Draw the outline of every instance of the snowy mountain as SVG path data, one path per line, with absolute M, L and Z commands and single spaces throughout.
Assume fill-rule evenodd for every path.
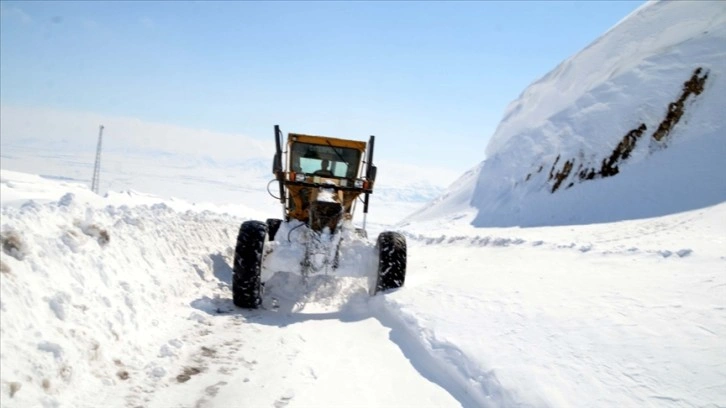
M 3 141 L 0 181 L 0 407 L 338 407 L 342 406 L 449 407 L 726 407 L 726 187 L 724 183 L 723 69 L 726 58 L 724 6 L 721 2 L 657 2 L 644 5 L 587 48 L 532 85 L 511 106 L 487 150 L 488 159 L 464 175 L 445 194 L 400 225 L 408 243 L 407 277 L 404 288 L 370 297 L 371 277 L 378 259 L 375 233 L 429 196 L 421 193 L 441 180 L 425 174 L 422 182 L 381 175 L 380 198 L 372 203 L 371 216 L 382 214 L 369 228 L 370 240 L 347 234 L 342 241 L 338 272 L 302 278 L 289 271 L 299 267 L 299 259 L 286 246 L 293 231 L 276 240 L 277 271 L 266 284 L 261 310 L 237 309 L 231 299 L 232 256 L 240 222 L 280 211 L 274 200 L 259 188 L 266 160 L 249 157 L 240 162 L 198 160 L 197 155 L 109 152 L 105 176 L 107 194 L 92 194 L 85 179 L 93 160 L 61 147 L 43 157 L 19 143 Z M 670 124 L 669 132 L 658 132 L 662 123 Z
M 477 226 L 522 226 L 582 224 L 657 216 L 709 206 L 726 200 L 726 143 L 723 113 L 726 102 L 726 5 L 721 2 L 678 2 L 662 1 L 645 4 L 586 48 L 528 87 L 508 108 L 487 148 L 487 159 L 455 182 L 444 195 L 412 216 L 409 221 L 456 218 Z

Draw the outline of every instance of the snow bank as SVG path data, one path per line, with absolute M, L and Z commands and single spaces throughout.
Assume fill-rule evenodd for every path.
M 1 405 L 9 407 L 48 406 L 89 406 L 90 401 L 101 401 L 108 385 L 122 385 L 132 374 L 160 378 L 168 375 L 156 362 L 183 353 L 184 344 L 170 335 L 177 320 L 198 318 L 187 308 L 198 296 L 200 290 L 209 293 L 223 280 L 229 281 L 231 247 L 240 221 L 230 216 L 201 212 L 177 212 L 165 204 L 128 206 L 104 205 L 107 200 L 92 196 L 86 189 L 86 195 L 95 205 L 69 192 L 59 200 L 42 203 L 30 200 L 19 206 L 2 205 L 1 305 L 2 375 Z M 48 198 L 60 189 L 43 189 L 48 183 L 28 175 L 20 178 L 37 190 L 38 196 Z M 12 183 L 8 179 L 2 196 L 19 187 L 17 176 Z
M 487 148 L 487 158 L 476 170 L 476 183 L 465 180 L 453 184 L 447 196 L 433 203 L 411 217 L 411 221 L 430 220 L 448 213 L 465 213 L 463 220 L 477 226 L 519 226 L 581 224 L 656 216 L 709 206 L 726 200 L 726 163 L 722 158 L 726 153 L 725 124 L 722 111 L 726 103 L 726 66 L 726 4 L 719 2 L 661 2 L 645 4 L 589 46 L 528 87 L 517 100 L 511 103 Z

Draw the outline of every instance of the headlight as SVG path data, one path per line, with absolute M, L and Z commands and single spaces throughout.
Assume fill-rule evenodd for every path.
M 364 181 L 359 179 L 358 179 L 354 181 L 354 187 L 357 188 L 362 188 L 364 184 Z
M 299 173 L 295 175 L 295 181 L 298 182 L 304 182 L 305 180 L 305 174 L 303 173 Z

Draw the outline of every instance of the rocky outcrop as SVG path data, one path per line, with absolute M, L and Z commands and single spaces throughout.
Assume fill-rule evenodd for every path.
M 560 189 L 565 182 L 569 180 L 565 188 L 571 187 L 578 182 L 614 176 L 620 172 L 619 164 L 628 159 L 649 128 L 646 123 L 642 123 L 637 127 L 631 130 L 623 137 L 608 157 L 602 158 L 600 165 L 597 167 L 581 160 L 577 170 L 573 172 L 577 159 L 573 158 L 567 160 L 559 167 L 560 156 L 558 155 L 551 167 L 547 183 L 551 183 L 551 192 L 553 193 Z M 670 133 L 679 122 L 684 115 L 688 98 L 700 95 L 704 90 L 705 83 L 708 78 L 708 72 L 701 67 L 697 67 L 689 79 L 683 84 L 681 93 L 678 99 L 668 105 L 666 116 L 659 124 L 656 129 L 647 140 L 651 141 L 661 147 L 666 147 Z M 525 181 L 530 181 L 531 173 L 526 176 Z M 537 173 L 543 169 L 541 165 Z

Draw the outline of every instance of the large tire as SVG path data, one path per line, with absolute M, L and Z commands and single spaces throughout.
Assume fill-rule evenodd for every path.
M 379 252 L 379 262 L 377 276 L 376 293 L 390 289 L 397 288 L 403 286 L 405 279 L 406 272 L 407 250 L 405 237 L 397 232 L 386 231 L 380 234 L 377 241 L 377 245 Z
M 236 244 L 233 271 L 232 283 L 233 301 L 236 306 L 244 308 L 255 309 L 261 304 L 262 296 L 261 269 L 263 251 L 265 239 L 267 232 L 267 225 L 259 221 L 246 221 L 241 225 Z
M 272 241 L 275 239 L 276 234 L 279 229 L 282 222 L 282 219 L 277 219 L 271 218 L 266 220 L 268 236 L 269 236 L 269 240 Z

